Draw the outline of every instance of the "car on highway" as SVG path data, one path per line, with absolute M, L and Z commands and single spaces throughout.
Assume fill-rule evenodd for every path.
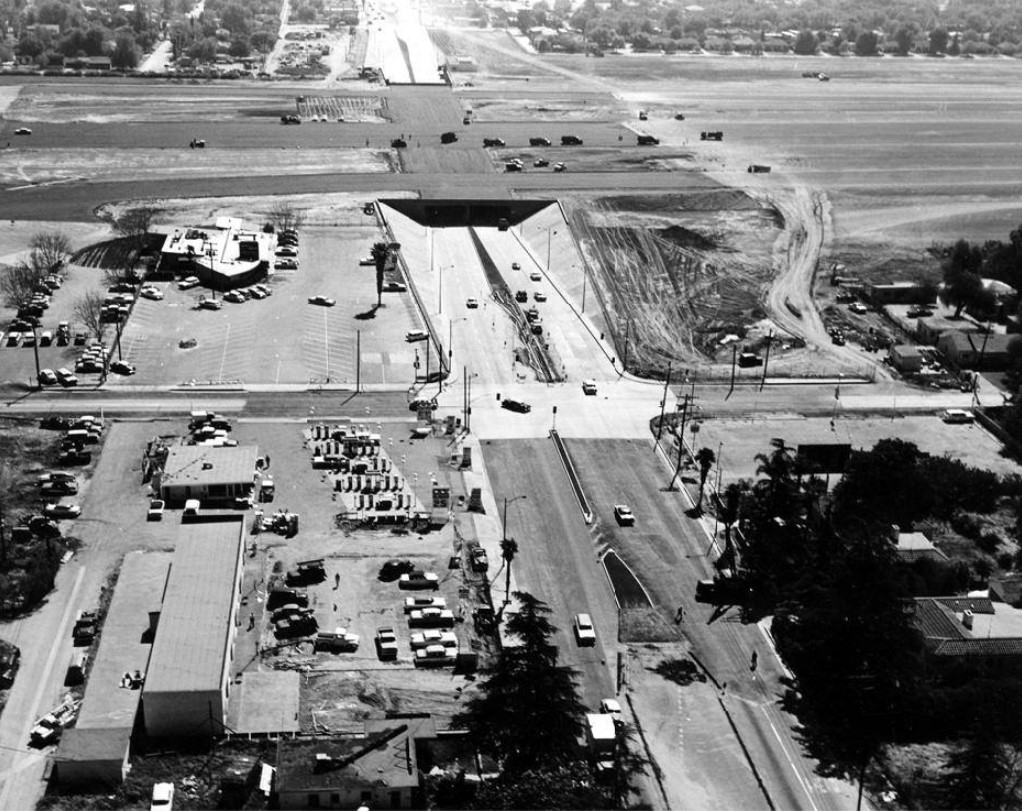
M 297 260 L 292 258 L 280 258 L 275 261 L 274 265 L 275 269 L 288 270 L 296 270 L 299 266 Z
M 160 499 L 151 499 L 147 511 L 147 521 L 160 521 L 163 517 L 165 509 L 165 502 Z
M 521 269 L 521 265 L 517 262 L 513 262 L 511 266 L 512 271 L 513 270 L 519 270 Z
M 243 303 L 248 300 L 239 290 L 230 290 L 223 294 L 223 300 L 234 303 Z
M 178 290 L 186 290 L 191 289 L 200 285 L 200 279 L 195 276 L 189 276 L 178 283 Z
M 566 166 L 563 162 L 559 162 L 554 164 L 553 169 L 554 172 L 562 172 L 566 171 Z
M 405 341 L 411 343 L 421 341 L 428 340 L 429 336 L 425 330 L 409 330 L 405 336 Z
M 632 526 L 635 522 L 635 517 L 630 507 L 624 504 L 616 504 L 613 509 L 615 519 L 620 526 Z
M 551 146 L 551 141 L 544 137 L 533 137 L 529 139 L 530 146 L 537 147 L 546 147 Z
M 335 299 L 320 295 L 309 297 L 308 302 L 311 304 L 320 306 L 331 307 L 335 306 L 336 302 Z
M 856 302 L 849 305 L 848 309 L 852 312 L 859 314 L 863 314 L 868 312 L 868 307 L 864 304 L 860 302 Z
M 926 307 L 912 307 L 907 311 L 906 316 L 909 318 L 913 318 L 928 317 L 933 315 L 933 311 Z
M 78 518 L 81 514 L 81 506 L 73 504 L 47 503 L 42 511 L 46 517 L 56 519 L 73 519 Z
M 503 147 L 507 145 L 504 140 L 500 138 L 484 138 L 483 141 L 484 148 L 495 147 Z
M 223 304 L 221 300 L 209 298 L 202 298 L 197 306 L 201 309 L 206 309 L 214 311 L 217 311 L 222 309 Z
M 547 295 L 542 291 L 536 291 L 534 294 L 534 300 L 541 303 L 547 301 Z
M 478 308 L 479 304 L 478 299 L 471 297 L 466 300 L 466 307 L 469 309 L 474 309 Z
M 585 395 L 597 395 L 597 384 L 595 380 L 591 379 L 587 379 L 582 382 L 582 389 Z
M 455 132 L 449 131 L 441 134 L 440 138 L 441 144 L 449 144 L 457 141 L 458 137 Z
M 580 613 L 575 615 L 573 624 L 577 641 L 579 645 L 588 647 L 595 646 L 596 638 L 595 630 L 590 615 L 586 613 Z
M 962 409 L 953 409 L 946 409 L 941 416 L 942 420 L 946 423 L 953 424 L 966 424 L 974 422 L 975 417 L 972 412 Z
M 502 408 L 519 413 L 529 413 L 531 410 L 531 405 L 524 402 L 509 398 L 504 398 L 501 403 Z
M 407 140 L 396 138 L 391 140 L 391 148 L 398 149 L 407 148 Z
M 388 281 L 383 286 L 383 292 L 407 292 L 407 286 L 404 282 L 396 281 Z
M 535 160 L 533 165 L 537 168 L 541 168 L 546 167 L 550 165 L 548 160 L 544 158 L 540 158 Z
M 54 371 L 50 369 L 41 369 L 38 376 L 38 381 L 40 385 L 56 385 L 58 382 L 57 377 Z
M 164 298 L 164 294 L 162 290 L 153 286 L 145 286 L 140 291 L 139 295 L 144 298 L 152 300 L 161 300 Z
M 33 131 L 29 128 L 25 127 L 22 127 L 15 130 L 15 135 L 31 135 Z
M 529 279 L 537 282 L 542 281 L 542 274 L 537 271 L 530 273 Z

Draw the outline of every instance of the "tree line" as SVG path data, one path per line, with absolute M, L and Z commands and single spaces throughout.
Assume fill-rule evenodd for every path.
M 895 552 L 894 526 L 907 531 L 924 519 L 950 522 L 963 513 L 990 513 L 1007 499 L 1015 512 L 1014 540 L 1022 540 L 1022 480 L 968 467 L 956 459 L 927 455 L 910 442 L 882 439 L 870 450 L 853 452 L 840 483 L 829 493 L 822 479 L 805 468 L 792 448 L 777 440 L 771 452 L 758 456 L 757 481 L 733 486 L 738 498 L 734 515 L 743 533 L 735 551 L 739 573 L 751 595 L 743 610 L 748 621 L 770 615 L 778 650 L 793 674 L 784 702 L 799 718 L 808 750 L 832 773 L 858 780 L 861 788 L 871 765 L 889 744 L 942 742 L 951 746 L 943 803 L 946 808 L 996 808 L 1017 805 L 1022 762 L 1018 756 L 1022 735 L 1011 720 L 1022 710 L 1022 682 L 1015 673 L 966 662 L 939 669 L 928 659 L 923 637 L 913 620 L 916 596 L 950 596 L 967 588 L 977 576 L 957 563 L 902 562 Z M 1022 559 L 1008 559 L 1005 564 L 1022 569 Z

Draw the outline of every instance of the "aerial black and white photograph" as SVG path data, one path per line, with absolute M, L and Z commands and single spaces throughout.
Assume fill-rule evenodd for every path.
M 1022 7 L 1000 0 L 0 0 L 0 811 L 184 811 L 191 809 L 802 811 L 1022 809 Z

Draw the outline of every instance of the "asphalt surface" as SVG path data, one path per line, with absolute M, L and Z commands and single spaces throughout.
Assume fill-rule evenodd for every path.
M 665 617 L 674 618 L 679 606 L 685 607 L 685 619 L 680 628 L 715 685 L 723 686 L 723 700 L 752 765 L 736 757 L 722 759 L 717 752 L 686 751 L 686 756 L 698 760 L 701 756 L 711 758 L 697 769 L 713 775 L 712 763 L 727 763 L 726 775 L 716 774 L 714 780 L 745 785 L 743 807 L 761 806 L 764 799 L 751 767 L 755 767 L 775 808 L 843 808 L 848 800 L 848 785 L 816 776 L 813 763 L 801 755 L 794 719 L 779 710 L 784 671 L 760 627 L 741 624 L 735 608 L 722 612 L 694 600 L 696 581 L 712 576 L 712 563 L 717 553 L 699 522 L 685 515 L 691 505 L 681 491 L 664 491 L 672 473 L 654 449 L 652 441 L 568 440 L 567 447 L 596 516 L 592 530 L 601 549 L 613 549 L 631 567 Z M 613 516 L 614 504 L 628 503 L 637 518 L 633 527 L 619 527 Z M 758 654 L 757 668 L 749 669 L 753 652 Z

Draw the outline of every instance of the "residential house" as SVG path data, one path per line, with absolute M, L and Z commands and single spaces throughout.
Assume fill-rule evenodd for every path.
M 917 345 L 910 344 L 898 344 L 891 347 L 889 351 L 889 356 L 892 366 L 897 370 L 903 373 L 914 373 L 921 370 L 924 358 L 924 354 Z
M 1009 360 L 1008 347 L 1014 336 L 997 333 L 981 333 L 949 332 L 941 335 L 937 342 L 937 347 L 944 355 L 950 364 L 960 369 L 1002 370 L 1006 368 Z
M 870 284 L 867 288 L 868 299 L 873 304 L 879 306 L 894 304 L 933 304 L 936 299 L 936 291 L 933 285 L 910 282 L 901 281 L 884 284 Z
M 923 638 L 932 661 L 937 665 L 968 664 L 1022 672 L 1022 611 L 1003 604 L 995 605 L 988 596 L 968 596 L 964 597 L 924 597 L 913 600 L 913 619 Z

